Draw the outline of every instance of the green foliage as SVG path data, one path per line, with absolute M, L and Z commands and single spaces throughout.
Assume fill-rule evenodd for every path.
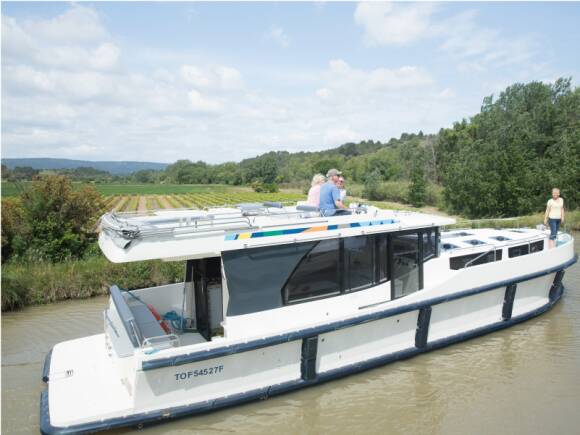
M 418 161 L 414 166 L 411 175 L 411 182 L 409 192 L 409 201 L 413 206 L 417 207 L 421 207 L 425 205 L 426 197 L 426 183 L 424 167 L 422 161 Z
M 278 185 L 275 183 L 264 183 L 257 181 L 259 182 L 256 182 L 252 183 L 252 187 L 255 192 L 262 193 L 275 193 L 279 191 Z
M 29 188 L 22 193 L 19 204 L 3 201 L 2 208 L 10 219 L 2 221 L 2 231 L 6 231 L 7 237 L 3 242 L 3 262 L 13 255 L 29 255 L 51 261 L 59 261 L 69 258 L 78 258 L 82 256 L 90 242 L 94 239 L 94 232 L 98 211 L 102 208 L 101 195 L 93 188 L 88 186 L 75 190 L 68 178 L 59 175 L 35 178 Z
M 380 177 L 380 173 L 378 170 L 374 170 L 367 178 L 365 181 L 363 191 L 362 193 L 365 198 L 372 200 L 380 200 L 385 199 L 380 196 L 379 192 L 380 182 L 379 184 Z
M 24 213 L 20 200 L 17 198 L 7 198 L 2 200 L 1 207 L 2 218 L 1 225 L 1 243 L 2 263 L 12 256 L 16 253 L 21 252 L 25 249 L 25 241 L 21 229 Z
M 559 79 L 554 85 L 535 82 L 510 86 L 494 101 L 493 96 L 485 99 L 480 113 L 470 120 L 455 124 L 453 128 L 441 131 L 436 145 L 437 165 L 445 188 L 444 196 L 450 210 L 469 217 L 510 216 L 522 215 L 543 209 L 552 187 L 560 187 L 569 209 L 579 205 L 578 193 L 580 158 L 580 89 L 572 91 L 570 80 Z
M 65 299 L 82 298 L 107 294 L 109 286 L 114 283 L 125 289 L 143 288 L 177 282 L 183 280 L 183 264 L 179 262 L 148 261 L 144 262 L 117 264 L 110 262 L 102 256 L 98 255 L 79 260 L 69 260 L 58 263 L 53 263 L 41 261 L 27 261 L 6 263 L 2 267 L 1 286 L 2 284 L 1 303 L 2 311 L 18 308 L 25 305 L 46 303 Z

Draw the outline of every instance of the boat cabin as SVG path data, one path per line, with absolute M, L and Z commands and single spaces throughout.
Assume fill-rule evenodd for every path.
M 284 207 L 279 204 L 242 204 L 235 208 L 217 208 L 204 211 L 185 210 L 161 211 L 146 214 L 128 213 L 104 215 L 101 224 L 100 246 L 107 257 L 114 262 L 140 261 L 158 258 L 167 261 L 184 262 L 184 281 L 159 287 L 126 291 L 111 287 L 111 300 L 115 307 L 104 315 L 111 330 L 121 324 L 128 336 L 110 331 L 117 354 L 128 355 L 136 348 L 149 346 L 156 348 L 183 346 L 234 337 L 248 336 L 276 318 L 279 325 L 291 327 L 305 310 L 305 306 L 322 308 L 317 315 L 330 315 L 329 310 L 344 311 L 345 302 L 358 294 L 359 303 L 370 305 L 401 298 L 424 288 L 424 263 L 439 256 L 440 225 L 452 223 L 450 219 L 413 213 L 386 211 L 371 207 L 359 207 L 350 215 L 324 218 L 309 207 Z

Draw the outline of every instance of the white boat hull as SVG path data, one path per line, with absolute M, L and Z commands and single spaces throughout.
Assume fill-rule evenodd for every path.
M 548 311 L 561 298 L 563 270 L 577 260 L 572 251 L 561 254 L 562 262 L 538 272 L 450 293 L 424 291 L 425 297 L 394 306 L 388 303 L 360 310 L 357 316 L 259 339 L 168 357 L 152 357 L 139 361 L 131 358 L 118 365 L 105 353 L 104 334 L 59 344 L 48 358 L 45 373 L 50 388 L 41 395 L 41 432 L 47 434 L 81 433 L 123 426 L 140 425 L 209 411 L 253 400 L 265 398 L 389 363 L 516 324 Z M 73 374 L 67 378 L 66 371 L 71 369 Z

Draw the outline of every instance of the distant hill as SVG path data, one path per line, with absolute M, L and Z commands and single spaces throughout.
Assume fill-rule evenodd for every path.
M 108 172 L 114 175 L 127 175 L 140 170 L 163 170 L 169 165 L 165 163 L 127 161 L 90 161 L 52 158 L 2 158 L 2 164 L 6 165 L 9 169 L 13 169 L 18 166 L 26 166 L 41 170 L 72 169 L 83 167 L 90 167 L 99 170 Z

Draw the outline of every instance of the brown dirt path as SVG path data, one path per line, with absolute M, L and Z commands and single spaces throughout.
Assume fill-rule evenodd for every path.
M 147 210 L 147 200 L 146 196 L 140 196 L 139 199 L 137 212 L 146 212 Z
M 121 211 L 121 208 L 124 208 L 128 199 L 126 196 L 121 196 L 113 208 L 113 211 Z
M 161 207 L 165 209 L 170 209 L 174 207 L 169 203 L 169 202 L 165 196 L 161 195 L 157 195 L 156 197 L 158 205 Z

